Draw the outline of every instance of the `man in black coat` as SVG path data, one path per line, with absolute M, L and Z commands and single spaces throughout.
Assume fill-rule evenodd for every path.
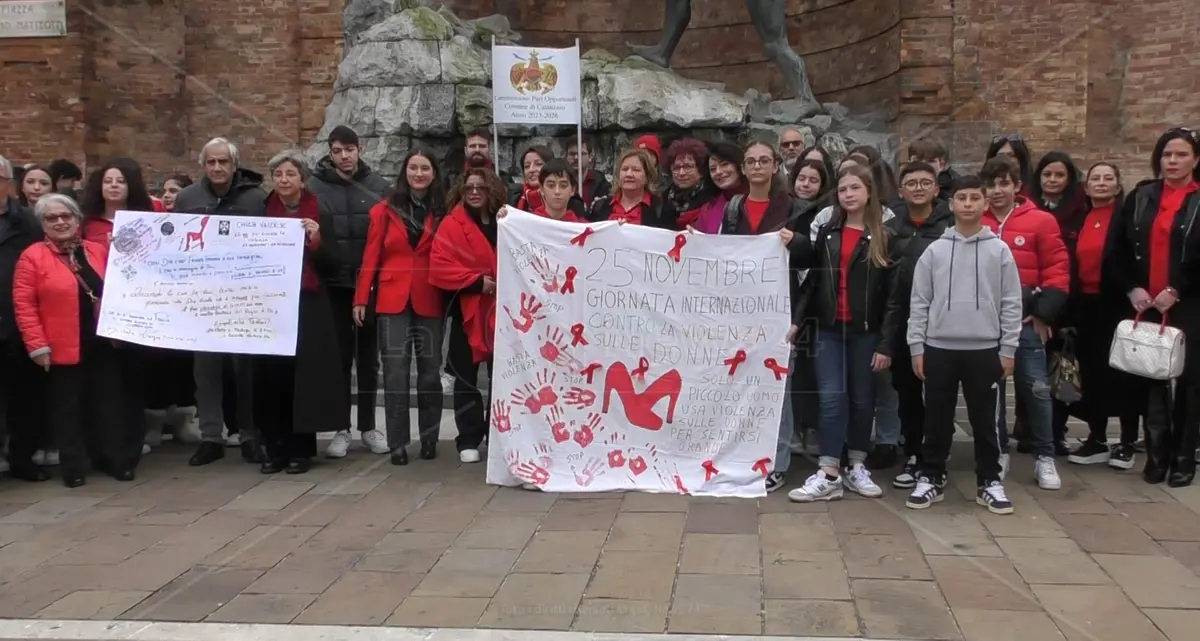
M 15 320 L 12 286 L 16 263 L 24 250 L 42 238 L 41 224 L 22 206 L 17 198 L 8 196 L 13 178 L 13 168 L 9 160 L 0 155 L 0 443 L 5 434 L 9 434 L 9 460 L 0 459 L 0 469 L 5 469 L 12 476 L 31 481 L 47 480 L 47 474 L 32 462 L 32 457 L 39 447 L 39 440 L 45 428 L 43 405 L 41 401 L 43 372 L 29 358 Z
M 197 408 L 201 442 L 188 464 L 195 466 L 206 465 L 224 457 L 225 449 L 223 431 L 226 422 L 237 425 L 243 459 L 251 463 L 263 462 L 263 448 L 257 427 L 253 425 L 251 382 L 248 360 L 240 356 L 198 351 L 194 358 Z M 237 145 L 224 138 L 214 138 L 203 147 L 199 159 L 205 174 L 200 180 L 179 192 L 174 203 L 174 212 L 220 215 L 249 216 L 264 216 L 266 193 L 262 188 L 263 178 L 259 173 L 240 167 Z M 225 397 L 225 372 L 231 367 L 235 377 L 236 403 Z
M 357 134 L 347 126 L 336 126 L 329 135 L 329 154 L 318 161 L 307 187 L 318 199 L 322 215 L 332 221 L 333 230 L 322 230 L 323 237 L 335 241 L 343 261 L 340 270 L 326 282 L 334 312 L 334 319 L 347 387 L 346 394 L 350 396 L 351 370 L 355 368 L 358 391 L 357 405 L 358 425 L 364 446 L 376 454 L 390 454 L 385 434 L 375 429 L 376 394 L 378 385 L 379 353 L 374 324 L 365 324 L 360 332 L 352 319 L 353 301 L 358 271 L 361 267 L 370 221 L 369 210 L 388 195 L 390 187 L 386 179 L 375 173 L 361 158 L 361 147 Z M 325 455 L 332 458 L 344 458 L 352 440 L 349 431 L 340 431 L 332 438 Z

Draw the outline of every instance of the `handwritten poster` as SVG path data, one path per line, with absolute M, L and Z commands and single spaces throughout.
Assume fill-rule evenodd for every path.
M 303 256 L 304 232 L 299 220 L 188 214 L 172 214 L 119 211 L 115 218 L 98 328 L 99 336 L 155 347 L 197 351 L 250 354 L 295 355 L 297 335 L 297 313 Z
M 735 237 L 673 232 L 611 222 L 588 225 L 558 222 L 509 208 L 498 229 L 498 305 L 487 479 L 502 486 L 529 483 L 551 492 L 629 490 L 724 496 L 762 497 L 775 450 L 789 353 L 785 338 L 790 325 L 787 258 L 779 236 Z

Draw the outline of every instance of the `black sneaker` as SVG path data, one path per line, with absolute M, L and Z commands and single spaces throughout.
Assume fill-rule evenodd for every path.
M 977 503 L 982 506 L 986 507 L 991 512 L 997 514 L 1009 514 L 1013 513 L 1013 506 L 1011 502 L 1008 498 L 1002 484 L 998 481 L 993 481 L 977 489 Z
M 894 478 L 892 486 L 898 489 L 911 489 L 917 486 L 920 469 L 916 456 L 910 456 L 905 463 L 902 472 Z
M 1125 470 L 1132 469 L 1135 465 L 1136 453 L 1133 445 L 1125 444 L 1120 444 L 1112 447 L 1107 461 L 1109 466 L 1116 469 Z
M 906 507 L 913 509 L 925 509 L 938 502 L 944 500 L 944 481 L 941 483 L 935 483 L 926 476 L 921 476 L 916 482 L 914 490 L 907 498 L 905 503 Z
M 875 445 L 865 460 L 866 467 L 870 470 L 879 470 L 888 469 L 894 467 L 899 460 L 899 456 L 896 445 Z
M 784 487 L 785 482 L 785 478 L 784 474 L 777 472 L 771 472 L 766 479 L 766 490 L 768 493 L 773 492 Z
M 1068 459 L 1070 463 L 1082 465 L 1102 464 L 1107 463 L 1110 459 L 1110 447 L 1105 443 L 1088 439 L 1081 444 L 1078 448 L 1069 454 Z
M 201 443 L 189 461 L 189 466 L 202 466 L 210 464 L 225 457 L 225 448 L 223 443 L 210 442 L 206 441 Z
M 1070 447 L 1066 440 L 1059 440 L 1054 443 L 1055 456 L 1060 457 L 1070 456 L 1071 452 Z

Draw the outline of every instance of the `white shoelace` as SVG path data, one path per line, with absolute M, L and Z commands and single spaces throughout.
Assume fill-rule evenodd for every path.
M 1005 490 L 1001 484 L 993 482 L 993 483 L 984 488 L 984 492 L 995 501 L 1008 502 Z
M 915 496 L 931 496 L 936 488 L 936 486 L 931 483 L 926 479 L 922 478 L 917 483 L 912 494 Z

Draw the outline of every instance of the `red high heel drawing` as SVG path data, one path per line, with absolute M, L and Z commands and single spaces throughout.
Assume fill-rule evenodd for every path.
M 609 366 L 606 374 L 602 408 L 602 413 L 608 413 L 612 394 L 615 390 L 621 400 L 627 420 L 633 425 L 652 431 L 659 431 L 665 420 L 654 412 L 654 406 L 665 397 L 669 400 L 665 422 L 672 423 L 679 396 L 682 389 L 682 378 L 677 369 L 671 370 L 652 382 L 640 393 L 635 390 L 630 372 L 624 363 L 618 361 Z
M 190 251 L 193 241 L 197 242 L 199 250 L 204 250 L 204 233 L 210 218 L 208 215 L 201 218 L 199 230 L 194 232 L 187 232 L 185 238 L 185 243 L 184 252 Z

